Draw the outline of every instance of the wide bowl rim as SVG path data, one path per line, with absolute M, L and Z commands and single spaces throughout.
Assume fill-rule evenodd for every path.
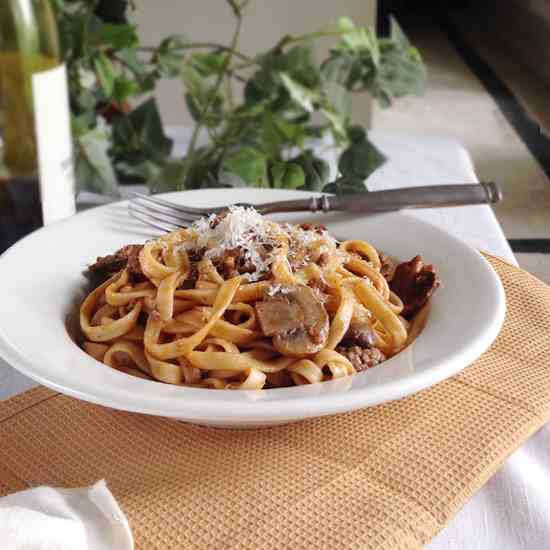
M 350 387 L 343 387 L 342 381 L 326 382 L 314 386 L 258 391 L 231 391 L 232 396 L 224 397 L 228 392 L 213 390 L 178 387 L 179 394 L 162 395 L 163 391 L 156 395 L 152 387 L 166 385 L 133 379 L 127 391 L 110 392 L 97 387 L 85 388 L 59 379 L 54 370 L 46 368 L 27 358 L 23 352 L 12 345 L 6 335 L 6 323 L 0 322 L 0 356 L 20 372 L 40 383 L 62 393 L 101 405 L 134 412 L 199 421 L 209 419 L 213 421 L 258 422 L 282 421 L 337 413 L 379 404 L 406 396 L 431 386 L 455 374 L 478 358 L 492 343 L 500 331 L 505 315 L 505 296 L 499 277 L 481 254 L 447 231 L 426 222 L 408 213 L 400 212 L 395 214 L 403 222 L 434 234 L 449 243 L 482 273 L 495 296 L 493 310 L 487 313 L 482 329 L 475 338 L 451 351 L 447 357 L 430 363 L 429 359 L 424 361 L 422 370 L 403 375 L 393 380 L 380 381 L 372 386 L 355 386 L 352 378 Z M 70 226 L 78 220 L 100 216 L 101 212 L 114 207 L 112 203 L 79 214 L 36 231 L 16 243 L 0 256 L 0 271 L 7 258 L 11 258 L 41 239 L 47 238 L 52 229 Z M 224 190 L 198 190 L 165 194 L 165 199 L 202 198 Z M 273 200 L 273 197 L 291 198 L 304 193 L 270 189 L 269 197 L 260 200 Z M 139 395 L 145 400 L 138 400 L 133 392 L 140 386 L 139 381 L 152 388 Z M 90 359 L 75 344 L 74 357 L 76 362 Z M 260 198 L 259 190 L 247 189 L 247 197 Z M 113 370 L 112 375 L 126 380 L 128 376 Z M 376 368 L 387 368 L 399 355 Z M 431 345 L 419 338 L 417 346 Z M 125 209 L 127 200 L 116 204 Z

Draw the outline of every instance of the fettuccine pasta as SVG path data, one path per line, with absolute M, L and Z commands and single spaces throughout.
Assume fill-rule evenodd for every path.
M 226 214 L 202 219 L 189 228 L 176 231 L 142 245 L 128 245 L 112 256 L 100 258 L 90 269 L 108 277 L 86 297 L 80 309 L 80 323 L 86 352 L 109 367 L 133 375 L 170 384 L 219 389 L 242 389 L 253 390 L 316 383 L 348 376 L 377 364 L 399 352 L 411 341 L 411 322 L 439 284 L 434 269 L 417 257 L 396 267 L 372 245 L 362 240 L 335 241 L 322 226 L 278 224 L 264 218 L 253 209 L 230 207 Z

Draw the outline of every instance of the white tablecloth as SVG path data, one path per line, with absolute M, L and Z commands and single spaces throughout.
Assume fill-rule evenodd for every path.
M 550 428 L 542 429 L 508 459 L 494 477 L 479 491 L 453 520 L 428 546 L 430 550 L 540 550 L 550 547 L 550 448 Z M 395 136 L 373 132 L 371 136 L 384 153 L 389 157 L 390 161 L 371 178 L 368 185 L 373 189 L 420 185 L 475 182 L 476 178 L 470 157 L 461 145 L 450 139 L 406 136 Z M 491 209 L 485 205 L 448 209 L 415 211 L 414 215 L 446 229 L 475 247 L 516 263 L 513 254 Z M 33 382 L 18 373 L 0 360 L 0 399 L 5 399 L 34 386 Z M 178 140 L 177 150 L 185 149 L 186 131 L 170 130 Z

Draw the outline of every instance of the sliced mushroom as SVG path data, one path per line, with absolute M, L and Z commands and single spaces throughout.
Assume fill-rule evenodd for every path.
M 287 301 L 265 301 L 256 303 L 256 310 L 264 335 L 269 336 L 273 336 L 279 333 L 284 333 L 303 328 L 305 322 L 303 311 L 299 304 Z
M 280 287 L 274 295 L 265 297 L 264 301 L 256 303 L 256 311 L 262 330 L 266 336 L 273 336 L 273 346 L 283 355 L 299 357 L 314 354 L 323 348 L 327 340 L 329 328 L 329 319 L 325 308 L 312 289 L 304 285 Z

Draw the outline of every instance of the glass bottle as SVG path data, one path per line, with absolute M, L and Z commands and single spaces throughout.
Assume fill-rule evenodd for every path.
M 49 0 L 0 0 L 0 128 L 2 132 L 2 166 L 0 170 L 0 250 L 17 238 L 41 225 L 48 210 L 52 219 L 61 211 L 68 215 L 74 211 L 74 177 L 72 171 L 72 151 L 66 73 L 61 57 L 55 15 Z

